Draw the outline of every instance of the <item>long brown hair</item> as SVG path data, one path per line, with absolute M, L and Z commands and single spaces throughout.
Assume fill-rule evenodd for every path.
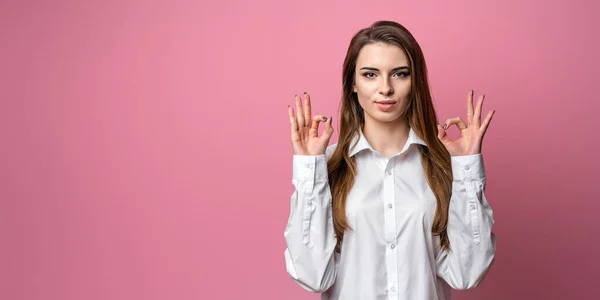
M 327 163 L 330 187 L 332 187 L 334 228 L 337 240 L 336 252 L 341 252 L 341 244 L 345 230 L 350 229 L 346 217 L 346 199 L 350 190 L 354 184 L 357 168 L 355 157 L 349 157 L 350 144 L 353 139 L 364 126 L 364 112 L 358 101 L 357 94 L 353 92 L 356 63 L 360 50 L 367 44 L 380 42 L 397 46 L 404 50 L 410 62 L 411 78 L 411 90 L 406 110 L 403 116 L 408 124 L 420 138 L 424 140 L 427 146 L 418 144 L 421 155 L 421 159 L 427 181 L 436 197 L 437 202 L 432 229 L 432 234 L 440 236 L 442 249 L 450 250 L 450 244 L 446 232 L 448 217 L 448 211 L 451 193 L 452 176 L 450 154 L 437 137 L 437 118 L 429 88 L 426 63 L 421 48 L 410 32 L 404 26 L 392 21 L 377 21 L 369 27 L 358 31 L 351 40 L 343 65 L 340 127 L 338 144 Z

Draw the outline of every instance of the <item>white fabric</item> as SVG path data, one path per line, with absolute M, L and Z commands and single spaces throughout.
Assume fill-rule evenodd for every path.
M 326 162 L 331 156 L 337 144 L 329 146 L 324 155 L 310 156 L 293 155 L 293 189 L 289 220 L 284 232 L 287 245 L 285 255 L 287 271 L 294 281 L 307 290 L 321 293 L 321 300 L 382 299 L 427 300 L 431 299 L 450 300 L 450 287 L 463 290 L 478 286 L 494 260 L 497 239 L 492 232 L 493 212 L 484 195 L 486 181 L 482 154 L 451 157 L 453 178 L 447 231 L 452 252 L 441 251 L 439 236 L 434 236 L 431 231 L 436 205 L 435 196 L 426 181 L 417 144 L 427 145 L 411 128 L 405 147 L 390 159 L 372 149 L 361 130 L 350 147 L 350 156 L 356 156 L 357 174 L 354 185 L 347 198 L 346 215 L 351 229 L 345 232 L 340 254 L 334 252 L 336 242 L 332 216 L 332 198 L 328 178 Z

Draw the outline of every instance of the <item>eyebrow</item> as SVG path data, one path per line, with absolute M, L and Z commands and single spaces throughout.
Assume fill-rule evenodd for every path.
M 399 66 L 401 67 L 397 67 L 391 70 L 391 72 L 398 71 L 404 69 L 410 70 L 408 66 Z M 364 67 L 359 70 L 365 70 L 380 71 L 379 69 L 371 67 Z

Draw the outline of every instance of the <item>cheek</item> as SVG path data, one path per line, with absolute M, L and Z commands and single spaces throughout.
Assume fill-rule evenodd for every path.
M 358 101 L 360 105 L 363 109 L 367 109 L 366 104 L 370 101 L 372 93 L 369 88 L 369 87 L 363 84 L 361 85 L 357 84 L 356 87 L 356 95 L 358 99 Z
M 371 82 L 360 81 L 356 83 L 356 89 L 358 94 L 365 95 L 369 95 L 373 93 L 376 88 L 376 84 L 375 84 Z
M 404 81 L 399 81 L 394 87 L 398 94 L 400 94 L 403 98 L 408 96 L 410 94 L 411 86 L 411 82 L 410 80 L 406 80 Z

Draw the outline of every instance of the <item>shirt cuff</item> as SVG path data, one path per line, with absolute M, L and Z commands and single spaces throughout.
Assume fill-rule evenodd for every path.
M 485 178 L 485 172 L 483 160 L 481 152 L 479 154 L 460 156 L 451 156 L 451 161 L 453 177 L 454 180 L 463 181 L 477 180 L 481 180 Z
M 327 164 L 325 154 L 313 156 L 303 155 L 293 155 L 293 180 L 304 180 L 319 181 L 328 180 Z

